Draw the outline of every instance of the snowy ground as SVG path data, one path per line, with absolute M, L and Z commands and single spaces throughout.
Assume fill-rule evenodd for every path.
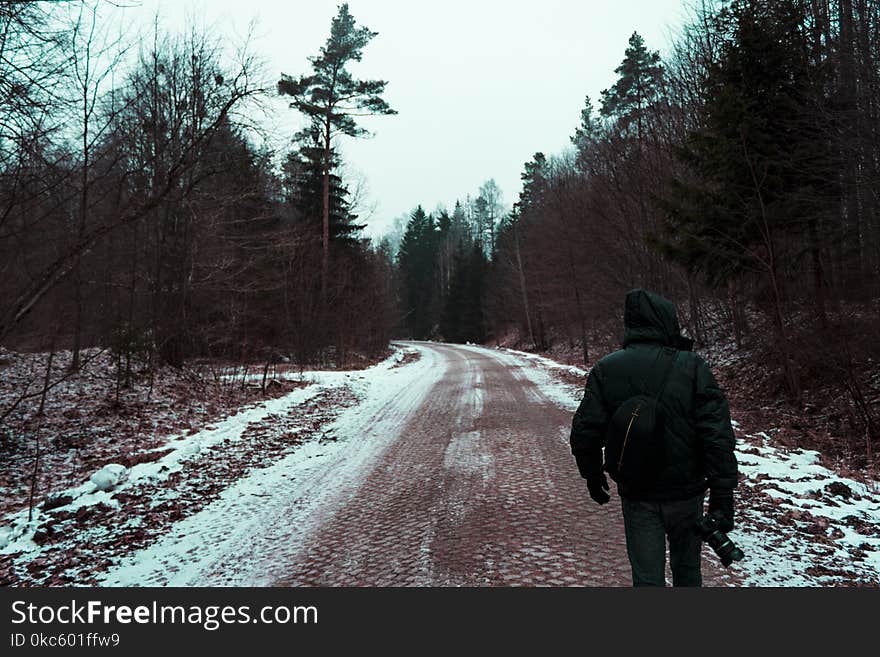
M 210 505 L 174 526 L 173 531 L 146 549 L 130 554 L 100 578 L 101 585 L 166 585 L 177 586 L 204 585 L 269 585 L 280 577 L 288 561 L 285 556 L 300 550 L 325 509 L 354 493 L 387 442 L 397 437 L 394 430 L 407 415 L 419 409 L 432 385 L 443 376 L 443 368 L 427 354 L 414 360 L 412 348 L 398 348 L 392 358 L 373 368 L 352 375 L 343 373 L 320 373 L 320 386 L 347 385 L 354 389 L 359 402 L 324 426 L 323 431 L 335 440 L 309 442 L 282 459 L 235 482 Z M 274 566 L 250 558 L 256 553 L 273 554 Z
M 299 553 L 329 512 L 351 500 L 383 451 L 396 440 L 406 418 L 423 410 L 432 387 L 443 378 L 447 362 L 416 346 L 397 345 L 391 358 L 360 372 L 307 372 L 305 386 L 269 400 L 243 407 L 238 413 L 196 431 L 184 431 L 153 448 L 156 458 L 122 467 L 98 470 L 93 478 L 60 491 L 28 521 L 26 509 L 0 518 L 0 576 L 8 583 L 27 585 L 259 585 L 277 582 L 292 555 Z M 844 477 L 820 465 L 817 452 L 785 449 L 773 443 L 774 428 L 748 434 L 735 423 L 741 482 L 737 494 L 737 528 L 730 534 L 747 555 L 734 569 L 741 583 L 756 586 L 880 586 L 880 493 L 877 485 Z M 574 412 L 582 396 L 585 371 L 537 355 L 509 350 L 491 350 L 494 357 L 507 365 L 513 378 L 530 382 L 527 394 L 545 397 L 565 411 Z M 277 566 L 254 562 L 253 554 L 272 554 Z M 481 347 L 466 346 L 477 353 L 491 351 Z
M 735 566 L 744 584 L 754 586 L 880 586 L 880 483 L 870 480 L 860 481 L 840 475 L 820 465 L 819 453 L 809 450 L 786 450 L 773 445 L 774 428 L 752 434 L 743 432 L 734 418 L 740 479 L 737 495 L 737 526 L 729 535 L 745 552 L 746 558 Z M 575 411 L 582 397 L 586 374 L 584 370 L 529 353 L 504 349 L 509 354 L 535 363 L 538 367 L 521 369 L 522 373 L 541 387 L 551 399 L 563 407 Z
M 57 492 L 50 503 L 35 510 L 35 517 L 29 523 L 27 509 L 9 514 L 0 521 L 0 559 L 4 560 L 7 582 L 23 584 L 95 584 L 95 574 L 114 567 L 134 550 L 137 555 L 128 565 L 150 560 L 136 549 L 155 544 L 157 537 L 173 532 L 163 545 L 191 554 L 199 546 L 209 553 L 228 556 L 229 540 L 245 541 L 246 536 L 207 536 L 212 533 L 211 515 L 230 513 L 222 504 L 231 502 L 241 521 L 235 524 L 245 533 L 258 520 L 268 498 L 277 499 L 284 492 L 280 485 L 293 478 L 298 468 L 308 470 L 310 461 L 345 452 L 347 468 L 356 469 L 361 446 L 337 442 L 337 433 L 367 409 L 401 387 L 409 388 L 414 403 L 418 403 L 420 391 L 443 372 L 425 372 L 430 364 L 412 360 L 411 349 L 395 348 L 393 355 L 375 367 L 353 372 L 305 372 L 308 386 L 250 407 L 201 431 L 179 435 L 161 446 L 162 455 L 160 459 L 123 469 L 121 480 L 107 491 L 98 488 L 105 483 L 99 475 L 81 485 Z M 132 566 L 125 582 L 138 582 L 138 569 Z
M 260 380 L 249 386 L 239 377 L 221 382 L 208 367 L 191 363 L 185 368 L 160 367 L 155 369 L 140 360 L 132 364 L 130 378 L 117 388 L 118 365 L 110 352 L 92 348 L 82 351 L 81 367 L 74 373 L 71 368 L 72 353 L 68 351 L 55 352 L 49 369 L 49 354 L 11 352 L 0 349 L 0 518 L 29 505 L 35 466 L 37 475 L 33 503 L 38 507 L 48 497 L 79 486 L 104 465 L 116 463 L 128 467 L 161 457 L 164 446 L 176 437 L 194 433 L 265 400 L 276 398 L 306 383 L 293 377 L 271 381 L 264 392 Z M 48 374 L 49 390 L 40 414 L 42 400 L 40 392 Z

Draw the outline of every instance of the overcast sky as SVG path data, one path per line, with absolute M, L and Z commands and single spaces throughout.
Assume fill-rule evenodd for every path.
M 684 15 L 683 0 L 449 0 L 428 2 L 413 0 L 350 0 L 350 10 L 357 22 L 379 33 L 364 51 L 363 61 L 350 67 L 355 76 L 388 80 L 385 97 L 400 115 L 362 119 L 362 124 L 376 134 L 369 140 L 342 139 L 340 147 L 354 177 L 365 180 L 369 202 L 361 214 L 369 216 L 370 234 L 381 232 L 394 218 L 421 204 L 430 212 L 439 204 L 451 206 L 491 177 L 497 181 L 508 207 L 518 196 L 523 165 L 537 150 L 552 155 L 568 147 L 587 93 L 598 103 L 599 92 L 611 85 L 632 31 L 639 31 L 651 49 L 665 51 Z M 265 60 L 269 78 L 277 78 L 282 72 L 295 76 L 309 72 L 307 57 L 316 54 L 329 34 L 330 23 L 339 3 L 335 0 L 127 0 L 139 6 L 124 10 L 136 20 L 147 22 L 158 9 L 169 28 L 183 23 L 186 15 L 195 16 L 235 42 L 253 18 L 258 20 L 254 48 Z M 279 98 L 274 105 L 272 126 L 282 147 L 299 119 Z

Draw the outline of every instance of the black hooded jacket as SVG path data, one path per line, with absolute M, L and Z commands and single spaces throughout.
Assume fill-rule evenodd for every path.
M 734 452 L 735 440 L 729 416 L 728 402 L 705 361 L 690 350 L 693 342 L 680 335 L 675 306 L 669 300 L 642 289 L 635 289 L 626 294 L 623 348 L 601 359 L 590 371 L 583 399 L 573 420 L 570 442 L 581 475 L 588 479 L 599 476 L 603 468 L 602 450 L 609 420 L 624 401 L 636 394 L 656 394 L 659 364 L 663 346 L 680 350 L 660 402 L 665 414 L 665 462 L 659 478 L 649 486 L 618 486 L 621 497 L 651 501 L 683 499 L 697 495 L 709 488 L 725 491 L 733 490 L 737 483 L 737 465 Z

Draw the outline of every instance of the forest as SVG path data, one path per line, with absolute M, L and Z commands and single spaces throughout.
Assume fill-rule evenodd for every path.
M 681 325 L 703 350 L 731 346 L 736 364 L 725 382 L 743 406 L 777 405 L 797 420 L 847 437 L 822 441 L 823 450 L 872 465 L 878 433 L 880 330 L 880 176 L 880 3 L 870 1 L 734 0 L 696 8 L 664 59 L 634 32 L 626 45 L 613 86 L 585 101 L 569 152 L 548 155 L 540 152 L 522 166 L 522 190 L 509 212 L 497 207 L 498 190 L 491 179 L 451 213 L 414 210 L 399 249 L 404 331 L 413 337 L 493 343 L 567 355 L 571 361 L 588 366 L 619 345 L 624 293 L 635 286 L 653 289 L 678 302 Z
M 292 139 L 290 152 L 275 154 L 256 147 L 249 135 L 260 98 L 277 90 L 260 87 L 255 54 L 244 47 L 231 61 L 221 42 L 203 29 L 177 34 L 164 32 L 157 19 L 154 31 L 134 44 L 115 36 L 101 19 L 101 3 L 67 3 L 63 13 L 56 3 L 3 3 L 0 84 L 0 259 L 2 263 L 0 340 L 5 346 L 30 350 L 69 349 L 76 370 L 83 347 L 110 347 L 122 360 L 181 366 L 188 358 L 209 357 L 241 362 L 288 358 L 298 363 L 347 362 L 349 353 L 374 355 L 385 351 L 394 322 L 389 256 L 359 238 L 357 218 L 349 205 L 349 189 L 336 173 L 339 163 L 335 152 L 322 146 L 319 116 Z M 326 56 L 335 63 L 357 55 L 350 51 Z M 329 231 L 322 231 L 322 209 L 329 208 Z M 283 87 L 297 81 L 279 80 L 279 92 L 300 93 Z M 343 120 L 331 130 L 353 131 Z M 379 98 L 368 90 L 363 99 Z
M 345 66 L 360 61 L 376 33 L 356 22 L 346 3 L 340 6 L 309 74 L 262 82 L 253 42 L 233 52 L 205 30 L 166 31 L 160 24 L 134 42 L 114 34 L 101 19 L 101 3 L 3 2 L 0 14 L 0 345 L 15 352 L 70 352 L 70 372 L 85 366 L 90 348 L 108 349 L 116 360 L 119 386 L 127 385 L 135 367 L 181 367 L 194 360 L 338 367 L 378 358 L 394 338 L 483 343 L 543 352 L 566 351 L 587 367 L 617 345 L 623 294 L 634 286 L 652 289 L 678 302 L 681 323 L 700 348 L 729 343 L 763 399 L 783 400 L 791 409 L 814 411 L 849 435 L 846 448 L 872 464 L 878 426 L 880 321 L 880 4 L 874 0 L 733 0 L 695 5 L 664 57 L 636 32 L 622 48 L 614 85 L 570 111 L 581 120 L 565 153 L 535 153 L 522 167 L 522 188 L 511 208 L 489 172 L 478 190 L 464 190 L 452 209 L 412 209 L 400 233 L 375 242 L 363 237 L 354 182 L 347 179 L 338 143 L 367 135 L 357 116 L 396 114 L 383 97 L 385 81 L 356 79 Z M 306 121 L 286 152 L 272 152 L 255 140 L 253 115 L 267 96 L 283 96 Z

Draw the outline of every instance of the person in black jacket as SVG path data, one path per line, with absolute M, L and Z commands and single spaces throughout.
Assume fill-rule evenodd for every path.
M 665 419 L 663 464 L 659 464 L 658 473 L 650 482 L 618 482 L 626 535 L 627 553 L 631 564 L 633 585 L 665 586 L 666 543 L 668 539 L 673 586 L 701 586 L 701 540 L 694 527 L 702 516 L 705 493 L 709 491 L 709 513 L 717 517 L 722 532 L 733 529 L 734 511 L 733 491 L 737 484 L 737 464 L 734 452 L 735 441 L 726 398 L 705 361 L 691 351 L 692 341 L 680 335 L 675 306 L 669 300 L 640 288 L 628 292 L 625 303 L 623 348 L 599 360 L 588 375 L 584 397 L 575 414 L 570 437 L 571 448 L 581 476 L 586 479 L 590 497 L 600 505 L 610 501 L 609 488 L 603 465 L 603 449 L 610 418 L 624 401 L 638 394 L 656 395 L 658 391 L 650 388 L 651 373 L 665 347 L 678 350 L 659 403 Z

